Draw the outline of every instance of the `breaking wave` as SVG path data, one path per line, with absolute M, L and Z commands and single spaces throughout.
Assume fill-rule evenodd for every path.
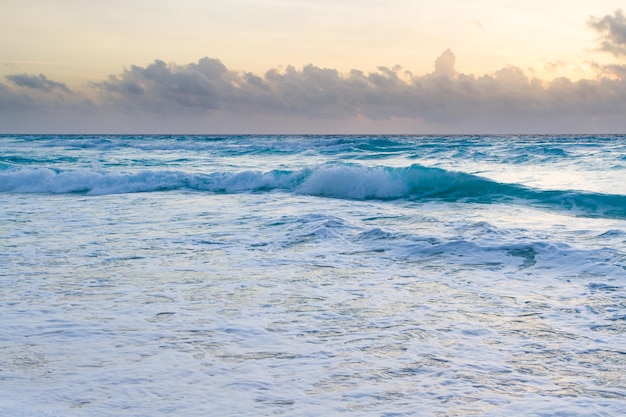
M 626 195 L 607 194 L 567 190 L 537 190 L 517 184 L 509 184 L 470 174 L 417 165 L 402 168 L 386 167 L 369 167 L 345 164 L 331 164 L 298 170 L 288 170 L 197 173 L 168 170 L 147 170 L 127 173 L 90 169 L 60 171 L 47 168 L 23 168 L 0 171 L 0 193 L 80 193 L 96 195 L 182 190 L 218 193 L 235 193 L 281 191 L 314 196 L 360 200 L 374 199 L 379 200 L 440 200 L 448 202 L 499 203 L 523 204 L 568 210 L 577 215 L 620 218 L 626 218 Z

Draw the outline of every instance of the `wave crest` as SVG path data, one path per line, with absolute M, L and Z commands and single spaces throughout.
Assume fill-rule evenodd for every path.
M 148 170 L 131 173 L 123 173 L 89 169 L 66 171 L 57 171 L 47 168 L 25 168 L 0 171 L 0 192 L 21 193 L 82 193 L 94 195 L 162 191 L 187 190 L 221 193 L 262 192 L 277 190 L 315 196 L 363 200 L 367 199 L 390 200 L 398 199 L 417 200 L 439 200 L 451 202 L 499 203 L 503 202 L 569 210 L 578 215 L 626 218 L 626 196 L 566 190 L 536 190 L 517 184 L 507 184 L 470 174 L 417 165 L 399 168 L 389 167 L 368 167 L 357 165 L 324 165 L 320 167 L 289 170 L 198 173 L 164 170 Z

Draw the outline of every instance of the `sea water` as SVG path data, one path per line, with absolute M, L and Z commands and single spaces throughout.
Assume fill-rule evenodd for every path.
M 364 416 L 626 416 L 626 136 L 20 136 L 0 136 L 0 414 L 4 416 L 231 416 L 254 415 L 317 416 L 337 415 Z

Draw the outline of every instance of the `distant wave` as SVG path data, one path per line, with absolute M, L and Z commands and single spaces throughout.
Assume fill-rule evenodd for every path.
M 66 171 L 58 171 L 47 168 L 24 168 L 17 170 L 0 171 L 0 192 L 25 193 L 51 193 L 55 194 L 74 193 L 83 193 L 91 195 L 116 194 L 175 190 L 184 189 L 222 193 L 231 193 L 270 190 L 279 188 L 291 190 L 305 172 L 274 171 L 266 173 L 254 171 L 245 171 L 236 173 L 222 172 L 207 174 L 188 173 L 180 171 L 162 170 L 145 170 L 135 173 L 123 173 L 100 170 L 85 169 Z
M 188 190 L 218 193 L 264 192 L 276 190 L 314 196 L 361 200 L 373 199 L 382 200 L 438 200 L 450 202 L 499 203 L 529 204 L 535 206 L 567 210 L 577 215 L 622 218 L 626 218 L 626 195 L 606 194 L 566 190 L 537 190 L 517 184 L 502 183 L 474 175 L 418 165 L 400 168 L 386 167 L 369 167 L 345 164 L 331 164 L 293 171 L 289 170 L 199 173 L 165 170 L 145 170 L 134 173 L 122 173 L 103 170 L 88 169 L 61 171 L 44 168 L 23 168 L 0 171 L 0 193 L 82 193 L 93 195 L 180 190 Z
M 20 136 L 12 140 L 32 142 L 44 148 L 71 150 L 123 151 L 127 150 L 213 152 L 225 155 L 295 154 L 307 152 L 313 148 L 324 154 L 353 154 L 353 157 L 384 158 L 390 155 L 403 155 L 409 158 L 431 157 L 448 158 L 458 158 L 480 161 L 502 161 L 511 164 L 546 163 L 581 158 L 580 148 L 596 147 L 600 143 L 616 141 L 616 146 L 621 146 L 621 136 L 539 137 L 482 136 L 407 136 L 357 135 L 353 136 L 315 135 L 288 135 L 234 136 L 154 135 L 149 136 L 117 135 L 74 135 L 66 136 L 45 135 L 41 136 Z M 491 151 L 485 152 L 486 146 Z

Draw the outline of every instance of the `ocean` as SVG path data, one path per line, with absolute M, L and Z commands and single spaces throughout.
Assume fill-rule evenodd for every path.
M 315 136 L 1 135 L 0 144 L 0 416 L 332 416 L 626 416 L 626 136 Z

